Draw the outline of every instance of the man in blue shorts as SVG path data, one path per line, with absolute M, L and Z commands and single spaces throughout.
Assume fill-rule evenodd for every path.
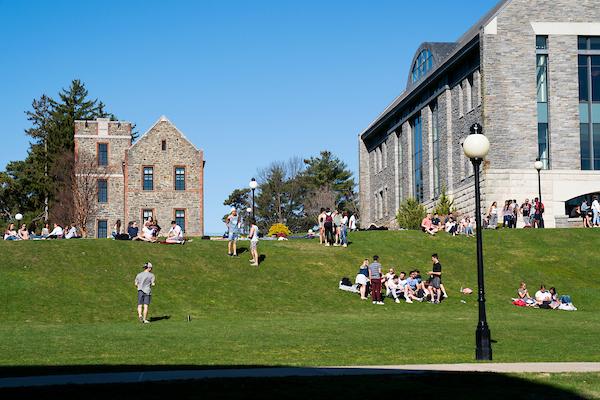
M 155 276 L 152 272 L 152 264 L 148 262 L 144 264 L 144 271 L 136 275 L 134 284 L 137 288 L 138 302 L 137 308 L 138 314 L 138 319 L 145 324 L 151 323 L 147 320 L 148 308 L 151 301 L 152 288 L 155 284 Z

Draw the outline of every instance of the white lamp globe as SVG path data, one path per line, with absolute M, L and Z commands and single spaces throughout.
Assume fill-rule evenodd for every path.
M 249 187 L 252 189 L 256 189 L 258 185 L 257 181 L 253 178 L 252 179 L 249 184 Z
M 543 162 L 539 160 L 537 160 L 534 164 L 534 168 L 538 171 L 542 170 L 543 168 Z
M 465 138 L 463 145 L 463 151 L 466 157 L 470 159 L 483 159 L 488 154 L 490 147 L 489 141 L 485 135 L 481 134 L 470 134 Z
M 15 216 L 15 218 L 18 222 L 19 221 L 23 219 L 23 215 L 21 213 L 17 213 Z
M 253 212 L 252 211 L 252 208 L 250 207 L 249 207 L 245 210 L 249 213 Z

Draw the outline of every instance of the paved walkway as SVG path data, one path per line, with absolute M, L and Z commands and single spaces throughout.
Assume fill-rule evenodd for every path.
M 578 372 L 600 372 L 600 363 L 591 363 L 575 362 L 573 363 L 494 363 L 448 364 L 404 365 L 388 366 L 362 366 L 298 368 L 291 367 L 205 370 L 155 371 L 75 374 L 0 378 L 0 388 L 8 388 L 76 384 L 102 384 L 148 382 L 224 378 L 272 378 L 295 377 L 344 376 L 428 373 L 433 371 L 454 372 L 484 372 L 507 373 L 555 373 Z

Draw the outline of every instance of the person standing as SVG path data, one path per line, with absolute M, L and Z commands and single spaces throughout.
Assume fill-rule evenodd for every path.
M 429 287 L 431 291 L 431 302 L 439 305 L 440 301 L 442 292 L 444 293 L 444 298 L 448 297 L 444 290 L 442 290 L 442 280 L 441 282 L 442 267 L 439 261 L 439 256 L 435 252 L 431 257 L 433 266 L 432 267 L 432 271 L 429 272 L 430 277 L 429 282 Z
M 348 230 L 348 213 L 349 212 L 345 211 L 342 216 L 341 223 L 340 232 L 341 244 L 343 247 L 347 247 L 348 242 L 347 238 Z
M 325 234 L 325 246 L 329 246 L 334 243 L 334 237 L 333 216 L 331 210 L 327 207 L 325 214 L 324 226 Z
M 531 208 L 531 204 L 529 203 L 529 199 L 525 199 L 525 202 L 521 205 L 520 210 L 523 217 L 524 228 L 529 228 L 531 227 L 530 220 Z
M 544 211 L 544 206 L 542 202 L 536 197 L 534 201 L 534 214 L 533 218 L 534 222 L 534 227 L 540 228 L 544 228 L 543 214 L 545 210 Z
M 133 284 L 137 287 L 138 303 L 137 308 L 139 321 L 145 324 L 151 323 L 147 318 L 148 310 L 151 301 L 152 291 L 152 287 L 155 286 L 155 276 L 152 272 L 153 266 L 150 262 L 144 263 L 143 272 L 138 273 Z
M 341 225 L 342 215 L 337 208 L 334 212 L 333 217 L 334 229 L 335 235 L 335 239 L 334 246 L 338 246 L 341 245 Z
M 232 256 L 237 257 L 237 241 L 239 233 L 239 217 L 235 208 L 232 207 L 230 215 L 226 218 L 226 225 L 228 229 L 228 256 Z
M 488 211 L 488 220 L 489 218 L 488 228 L 493 229 L 497 229 L 498 220 L 498 216 L 497 203 L 495 200 L 491 205 Z
M 248 236 L 250 241 L 250 249 L 252 257 L 250 261 L 252 266 L 259 266 L 259 257 L 257 248 L 259 240 L 259 230 L 254 219 L 252 219 L 249 234 Z
M 592 227 L 591 226 L 589 217 L 590 209 L 586 199 L 584 199 L 581 205 L 580 209 L 581 215 L 583 222 L 583 227 L 586 228 Z
M 349 228 L 352 232 L 356 231 L 357 227 L 356 226 L 356 218 L 355 214 L 352 214 L 349 219 Z
M 324 226 L 325 222 L 325 208 L 321 208 L 320 210 L 320 214 L 318 216 L 319 236 L 320 240 L 320 244 L 324 244 L 326 239 L 325 236 L 325 230 Z
M 593 217 L 592 226 L 596 227 L 600 226 L 600 204 L 597 196 L 594 196 L 591 208 L 592 209 Z
M 369 278 L 370 282 L 371 294 L 373 304 L 384 305 L 381 294 L 382 280 L 382 267 L 379 262 L 379 258 L 376 254 L 373 258 L 373 262 L 369 266 Z

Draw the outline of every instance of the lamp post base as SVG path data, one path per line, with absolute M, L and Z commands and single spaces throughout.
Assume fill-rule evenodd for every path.
M 479 325 L 476 331 L 476 360 L 492 360 L 492 351 L 491 344 L 490 331 L 488 327 Z

